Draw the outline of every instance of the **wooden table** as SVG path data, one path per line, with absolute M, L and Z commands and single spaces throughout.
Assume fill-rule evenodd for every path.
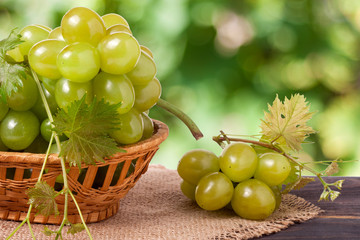
M 292 193 L 309 201 L 318 206 L 325 211 L 316 218 L 300 224 L 296 224 L 278 233 L 263 237 L 260 239 L 332 239 L 336 240 L 355 239 L 360 239 L 360 177 L 328 177 L 324 179 L 328 182 L 334 182 L 340 179 L 345 179 L 341 193 L 341 195 L 333 202 L 324 201 L 318 202 L 319 197 L 322 191 L 322 186 L 319 180 L 315 182 L 311 183 L 301 190 L 293 191 Z

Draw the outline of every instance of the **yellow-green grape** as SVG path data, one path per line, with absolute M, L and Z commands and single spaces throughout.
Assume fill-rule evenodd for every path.
M 110 27 L 106 30 L 107 35 L 108 35 L 118 32 L 125 32 L 132 35 L 132 33 L 130 29 L 129 30 L 128 26 L 121 24 L 118 24 L 114 25 Z
M 2 120 L 6 115 L 8 113 L 9 107 L 4 101 L 0 100 L 0 123 Z
M 141 85 L 148 84 L 155 76 L 157 71 L 156 66 L 154 61 L 148 54 L 143 51 L 141 51 L 141 55 L 139 60 L 135 68 L 126 74 L 135 86 L 136 85 Z
M 194 201 L 195 201 L 195 195 L 196 185 L 191 184 L 183 180 L 182 180 L 180 184 L 180 188 L 183 194 L 188 198 Z
M 280 190 L 279 186 L 273 186 L 271 187 L 270 187 L 274 194 L 276 202 L 275 209 L 276 211 L 279 208 L 282 200 L 282 194 Z
M 143 51 L 148 54 L 151 58 L 153 58 L 153 54 L 151 50 L 147 47 L 143 45 L 140 46 L 140 47 L 142 51 Z
M 263 153 L 259 158 L 258 165 L 254 174 L 254 178 L 258 179 L 262 181 L 268 185 L 271 186 L 279 185 L 283 183 L 289 175 L 291 170 L 291 166 L 287 158 L 282 155 L 278 153 Z
M 141 138 L 143 134 L 143 127 L 144 127 L 142 118 L 140 114 L 135 110 L 133 109 L 128 112 L 124 114 L 119 115 L 119 120 L 120 122 L 118 126 L 117 126 L 119 129 L 111 132 L 110 135 L 117 143 L 122 144 L 130 144 L 138 142 Z
M 136 85 L 134 86 L 135 94 L 135 99 L 134 108 L 135 108 L 139 111 L 143 112 L 153 107 L 157 102 L 160 97 L 161 93 L 161 85 L 158 79 L 157 78 L 153 78 L 148 84 L 144 85 Z
M 0 139 L 0 151 L 7 151 L 9 148 L 5 145 L 1 139 L 1 136 Z M 1 135 L 1 127 L 0 129 L 0 137 Z
M 62 76 L 74 82 L 85 82 L 89 81 L 95 77 L 98 73 L 100 69 L 100 57 L 97 49 L 90 44 L 85 42 L 78 42 L 67 45 L 65 48 L 63 48 L 57 57 L 57 66 Z
M 95 46 L 99 43 L 102 38 L 106 35 L 106 29 L 104 23 L 101 18 L 97 13 L 90 9 L 83 7 L 76 7 L 69 10 L 63 17 L 61 23 L 62 36 L 68 43 L 81 42 L 87 42 Z
M 101 40 L 98 46 L 99 51 L 101 60 L 101 69 L 105 72 L 113 74 L 124 74 L 129 72 L 133 70 L 138 61 L 140 57 L 140 47 L 138 41 L 131 35 L 127 33 L 123 32 L 119 32 L 108 35 Z
M 31 110 L 38 118 L 41 121 L 48 117 L 45 107 L 44 103 L 40 96 L 37 99 L 36 103 L 34 105 L 31 109 Z M 43 91 L 50 109 L 51 113 L 54 114 L 57 112 L 58 106 L 56 102 L 54 92 L 50 93 L 42 84 Z
M 231 143 L 224 149 L 220 157 L 220 165 L 221 171 L 229 177 L 232 181 L 236 182 L 240 182 L 250 178 L 254 175 L 258 162 L 258 158 L 256 153 L 254 149 L 250 146 L 244 143 Z
M 10 108 L 16 111 L 26 111 L 32 108 L 35 104 L 36 103 L 39 96 L 38 90 L 36 84 L 34 80 L 30 75 L 26 74 L 25 73 L 25 78 L 19 78 L 19 82 L 20 81 L 22 86 L 18 87 L 18 91 L 14 92 L 9 96 L 7 98 L 7 103 Z
M 50 32 L 51 31 L 53 30 L 49 27 L 41 24 L 34 24 L 34 25 L 42 28 Z
M 144 126 L 143 135 L 141 139 L 142 140 L 148 139 L 149 138 L 153 135 L 154 131 L 154 126 L 153 122 L 149 116 L 146 113 L 142 112 L 141 115 L 143 120 Z
M 57 56 L 66 45 L 65 41 L 61 41 L 52 39 L 48 39 L 37 43 L 30 49 L 28 59 L 29 57 L 29 63 L 30 65 L 36 73 L 44 77 L 52 79 L 58 79 L 62 76 L 58 69 L 56 62 L 57 60 Z
M 6 61 L 11 62 L 22 62 L 24 61 L 24 57 L 20 50 L 18 46 L 13 49 L 7 51 L 6 54 Z
M 219 163 L 219 159 L 214 153 L 207 150 L 200 149 L 196 149 L 188 152 L 183 155 L 178 164 L 177 169 L 179 176 L 186 181 L 194 185 L 197 185 L 201 178 L 206 175 L 210 173 L 217 172 L 220 170 Z
M 198 205 L 202 208 L 206 210 L 211 211 L 220 209 L 224 207 L 231 201 L 233 194 L 234 190 L 233 185 L 230 179 L 224 174 L 220 172 L 215 172 L 207 175 L 201 178 L 196 188 L 195 193 L 195 198 Z
M 21 37 L 22 35 L 21 39 L 23 42 L 18 46 L 22 55 L 27 56 L 29 52 L 29 51 L 33 45 L 42 40 L 47 39 L 48 35 L 49 35 L 49 31 L 41 27 L 34 25 L 30 25 L 25 27 L 20 31 Z
M 93 86 L 94 94 L 99 100 L 102 99 L 111 104 L 115 104 L 122 103 L 118 109 L 118 114 L 123 114 L 129 111 L 133 107 L 135 99 L 135 92 L 131 81 L 127 79 L 124 75 L 117 75 L 109 74 L 104 72 L 101 72 L 94 78 L 93 82 Z
M 232 207 L 236 214 L 243 218 L 247 219 L 256 220 L 261 220 L 265 219 L 271 215 L 275 209 L 276 203 L 275 195 L 268 185 L 256 179 L 250 179 L 239 183 L 235 188 L 233 196 L 231 203 Z
M 109 14 L 104 15 L 101 17 L 105 24 L 106 28 L 108 28 L 114 25 L 121 24 L 122 24 L 128 27 L 129 29 L 129 25 L 125 18 L 118 14 L 113 13 L 109 13 Z
M 62 32 L 61 27 L 57 27 L 53 29 L 50 33 L 48 37 L 48 39 L 53 39 L 63 41 L 65 41 L 62 35 Z

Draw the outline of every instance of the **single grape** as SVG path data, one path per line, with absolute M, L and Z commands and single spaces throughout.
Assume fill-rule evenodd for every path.
M 132 33 L 130 29 L 129 30 L 128 26 L 121 24 L 117 24 L 112 26 L 108 28 L 107 27 L 106 34 L 108 35 L 118 32 L 125 32 L 131 35 L 132 35 Z
M 144 126 L 143 135 L 141 139 L 142 140 L 144 140 L 150 138 L 153 134 L 154 130 L 154 126 L 153 122 L 149 116 L 145 113 L 144 112 L 140 114 L 143 120 Z
M 9 149 L 3 142 L 1 138 L 0 136 L 0 152 L 1 151 L 7 151 Z M 1 127 L 0 129 L 0 135 L 1 137 Z
M 276 211 L 279 208 L 282 200 L 282 194 L 280 189 L 279 186 L 273 186 L 271 187 L 270 187 L 274 194 L 276 202 L 275 209 Z
M 90 9 L 83 7 L 76 7 L 69 10 L 63 17 L 61 23 L 62 36 L 68 43 L 81 42 L 87 42 L 95 46 L 99 43 L 102 38 L 106 35 L 106 29 L 104 23 L 101 18 L 97 13 Z
M 111 104 L 115 104 L 122 103 L 118 109 L 119 114 L 123 114 L 129 111 L 133 107 L 135 100 L 135 93 L 134 88 L 130 80 L 129 80 L 123 75 L 116 75 L 110 74 L 103 72 L 101 72 L 94 78 L 93 83 L 94 94 L 99 100 L 103 98 L 107 102 Z
M 2 121 L 2 120 L 6 115 L 8 112 L 9 108 L 7 104 L 2 100 L 0 98 L 0 121 Z
M 180 184 L 180 188 L 183 194 L 188 198 L 194 201 L 195 201 L 195 191 L 197 186 L 189 183 L 183 180 L 182 180 Z
M 13 49 L 7 51 L 5 56 L 6 58 L 4 59 L 8 62 L 13 63 L 23 62 L 25 60 L 23 55 L 20 50 L 18 46 Z
M 48 117 L 45 107 L 44 102 L 43 102 L 41 97 L 39 95 L 35 104 L 31 109 L 31 110 L 38 118 L 41 121 Z M 54 92 L 51 94 L 42 84 L 43 91 L 50 109 L 51 113 L 55 114 L 57 112 L 58 106 L 56 102 Z
M 129 72 L 134 68 L 138 61 L 140 57 L 140 47 L 138 41 L 131 35 L 127 33 L 123 32 L 119 32 L 108 35 L 101 40 L 98 46 L 99 51 L 101 60 L 101 69 L 105 72 L 113 74 L 124 74 Z
M 258 179 L 264 182 L 270 186 L 280 185 L 289 175 L 291 170 L 291 166 L 287 158 L 282 155 L 278 153 L 265 153 L 260 156 L 256 170 L 254 176 L 254 178 Z
M 143 134 L 143 126 L 144 128 L 142 117 L 136 110 L 132 109 L 130 111 L 124 114 L 119 115 L 119 124 L 117 127 L 120 129 L 110 132 L 110 135 L 117 143 L 122 144 L 130 144 L 138 142 L 141 138 Z
M 7 103 L 10 108 L 17 111 L 25 111 L 30 109 L 33 107 L 40 96 L 39 95 L 37 86 L 34 80 L 30 75 L 26 74 L 25 73 L 25 78 L 19 77 L 20 82 L 21 80 L 22 87 L 18 86 L 18 91 L 14 92 L 9 96 L 8 95 Z
M 39 26 L 34 25 L 30 25 L 25 27 L 20 31 L 21 39 L 23 42 L 18 45 L 20 51 L 23 56 L 27 56 L 32 46 L 38 42 L 47 38 L 49 34 L 49 31 Z
M 50 120 L 47 118 L 44 120 L 43 120 L 40 126 L 40 131 L 41 135 L 45 141 L 50 142 L 51 137 L 52 133 L 52 128 Z M 64 135 L 60 135 L 62 136 L 59 136 L 59 140 L 62 141 L 66 140 L 68 138 Z
M 135 108 L 139 111 L 143 112 L 153 107 L 157 102 L 160 97 L 162 89 L 161 90 L 161 85 L 158 79 L 157 78 L 153 78 L 148 84 L 144 85 L 134 85 L 135 95 L 135 99 L 134 108 Z
M 55 143 L 51 145 L 49 154 L 59 154 L 59 151 L 56 143 Z
M 65 41 L 61 41 L 52 39 L 46 39 L 36 44 L 30 49 L 28 59 L 30 65 L 36 73 L 44 77 L 52 79 L 57 79 L 61 77 L 61 73 L 59 71 L 57 67 L 56 60 L 57 62 L 57 57 L 60 52 L 66 45 Z
M 206 175 L 202 177 L 197 185 L 195 192 L 195 198 L 198 205 L 202 208 L 209 211 L 216 210 L 220 209 L 224 207 L 231 201 L 233 194 L 234 190 L 233 185 L 230 179 L 224 174 L 220 172 L 215 172 Z
M 44 87 L 50 94 L 54 94 L 55 93 L 55 89 L 56 81 L 57 83 L 58 79 L 55 80 L 47 78 L 41 77 L 43 78 L 40 78 Z
M 270 216 L 273 212 L 276 205 L 276 201 L 275 196 L 272 190 L 263 182 L 256 179 L 250 179 L 239 183 L 235 188 L 233 196 L 231 203 L 232 207 L 236 214 L 243 218 L 247 219 L 256 220 L 261 220 L 265 219 Z
M 68 45 L 62 49 L 57 58 L 57 66 L 62 76 L 74 82 L 85 82 L 89 81 L 95 77 L 98 73 L 100 69 L 100 57 L 97 49 L 90 44 L 85 42 L 78 42 Z
M 140 46 L 140 47 L 142 51 L 149 55 L 152 59 L 153 58 L 153 54 L 151 50 L 147 47 L 143 45 Z
M 0 128 L 1 135 L 1 139 L 5 145 L 9 148 L 13 150 L 22 150 L 28 147 L 34 140 L 38 136 L 39 132 L 40 123 L 36 116 L 30 111 L 19 111 L 21 112 L 11 110 L 6 116 L 1 123 Z
M 55 87 L 55 98 L 57 103 L 60 108 L 64 109 L 72 102 L 76 100 L 80 100 L 86 93 L 86 97 L 85 102 L 88 104 L 92 103 L 93 96 L 93 90 L 91 81 L 83 83 L 81 83 L 73 82 L 67 79 L 63 78 L 63 79 L 58 80 Z
M 257 155 L 254 149 L 250 146 L 244 143 L 232 143 L 227 146 L 223 151 L 220 157 L 220 162 L 219 160 L 221 171 L 229 177 L 232 181 L 236 182 L 240 182 L 250 178 L 253 176 L 257 166 L 258 160 Z
M 200 149 L 196 149 L 188 152 L 183 155 L 178 164 L 177 169 L 179 176 L 188 182 L 194 185 L 197 185 L 201 178 L 206 175 L 210 173 L 217 172 L 220 170 L 219 163 L 219 159 L 214 153 L 207 150 Z
M 109 14 L 104 15 L 101 17 L 105 24 L 106 28 L 108 28 L 114 25 L 121 24 L 127 26 L 129 29 L 129 25 L 125 18 L 124 19 L 121 15 L 113 13 L 109 13 Z
M 34 25 L 42 28 L 48 31 L 49 32 L 53 31 L 52 30 L 50 27 L 40 24 L 34 24 Z
M 53 39 L 63 41 L 65 41 L 62 35 L 62 32 L 61 27 L 57 27 L 53 29 L 50 33 L 48 37 L 48 39 Z
M 143 51 L 141 51 L 141 55 L 139 60 L 134 69 L 129 72 L 126 74 L 135 86 L 136 85 L 141 85 L 148 84 L 155 76 L 157 71 L 156 66 L 154 61 L 148 54 Z

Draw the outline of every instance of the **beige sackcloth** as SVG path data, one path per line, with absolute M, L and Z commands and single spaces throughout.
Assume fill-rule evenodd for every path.
M 199 239 L 248 239 L 277 232 L 287 228 L 295 223 L 303 222 L 316 216 L 323 210 L 301 198 L 291 194 L 284 195 L 281 206 L 271 217 L 264 221 L 254 221 L 241 219 L 232 210 L 226 209 L 210 212 L 199 208 L 195 203 L 183 196 L 180 189 L 180 178 L 175 170 L 171 170 L 159 165 L 150 165 L 148 170 L 137 183 L 121 201 L 119 212 L 113 217 L 98 223 L 88 224 L 94 240 L 141 239 L 172 239 L 176 240 Z M 4 239 L 18 226 L 18 222 L 0 220 L 0 239 Z M 11 239 L 25 240 L 32 239 L 28 228 L 25 224 Z M 40 224 L 32 224 L 36 239 L 50 240 L 55 238 L 46 236 L 41 232 L 45 226 Z M 65 228 L 64 233 L 64 239 L 84 240 L 89 238 L 85 231 L 75 235 L 67 234 Z M 58 226 L 48 225 L 51 230 L 56 230 Z

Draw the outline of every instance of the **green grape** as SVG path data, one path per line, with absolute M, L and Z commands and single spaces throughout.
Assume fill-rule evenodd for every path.
M 59 154 L 59 152 L 58 147 L 56 143 L 55 143 L 51 145 L 50 149 L 49 154 Z
M 57 79 L 61 77 L 61 74 L 58 69 L 56 64 L 57 56 L 60 52 L 66 45 L 65 41 L 61 41 L 52 39 L 48 39 L 37 43 L 30 49 L 28 58 L 30 65 L 36 73 L 44 77 L 52 79 Z
M 41 78 L 41 79 L 43 86 L 50 94 L 54 94 L 55 92 L 55 86 L 57 81 L 58 81 L 57 79 L 55 80 L 47 78 L 43 78 L 45 77 Z
M 129 25 L 125 18 L 117 14 L 113 13 L 109 13 L 109 14 L 104 15 L 101 17 L 105 24 L 106 28 L 108 28 L 114 25 L 121 24 L 127 26 L 129 29 Z
M 212 152 L 206 150 L 200 149 L 196 149 L 188 152 L 183 155 L 178 164 L 177 169 L 179 176 L 188 182 L 194 185 L 197 185 L 201 178 L 206 175 L 210 173 L 217 172 L 220 170 L 219 163 L 219 158 Z
M 120 107 L 118 109 L 119 114 L 123 114 L 129 111 L 133 107 L 135 100 L 135 92 L 131 81 L 127 79 L 124 75 L 116 75 L 110 74 L 103 72 L 101 72 L 94 78 L 93 83 L 94 95 L 99 99 L 103 99 L 110 104 L 114 104 L 121 103 Z
M 153 59 L 147 54 L 143 51 L 141 51 L 141 55 L 139 60 L 134 69 L 129 72 L 126 74 L 135 86 L 136 85 L 142 85 L 147 84 L 155 77 L 156 73 L 157 72 L 155 63 Z
M 8 62 L 15 63 L 22 62 L 24 61 L 24 57 L 21 52 L 18 46 L 13 49 L 7 51 L 5 57 L 6 57 L 6 61 Z
M 6 115 L 8 112 L 9 108 L 7 104 L 3 101 L 0 99 L 0 121 L 2 121 L 2 120 Z
M 232 207 L 236 214 L 243 218 L 247 219 L 256 220 L 261 220 L 265 219 L 270 216 L 273 212 L 275 208 L 276 204 L 276 200 L 273 191 L 264 183 L 256 179 L 250 179 L 239 183 L 235 188 L 233 196 L 231 203 Z
M 19 79 L 21 82 L 22 86 L 18 87 L 18 91 L 14 92 L 9 96 L 8 95 L 7 103 L 10 108 L 17 111 L 24 111 L 28 110 L 34 106 L 38 98 L 40 98 L 38 92 L 37 86 L 34 80 L 30 75 L 26 74 L 25 73 L 25 78 L 21 77 Z
M 41 97 L 39 95 L 35 104 L 31 109 L 31 110 L 38 118 L 41 121 L 48 117 L 45 107 L 44 102 L 43 102 Z M 57 105 L 54 93 L 52 95 L 42 84 L 43 91 L 50 109 L 51 113 L 56 113 L 58 108 L 58 105 Z
M 1 138 L 0 136 L 0 152 L 1 151 L 7 151 L 8 149 L 8 148 L 3 142 Z M 0 129 L 0 135 L 1 137 L 1 127 Z
M 264 182 L 270 186 L 280 185 L 289 175 L 291 170 L 291 166 L 287 158 L 282 155 L 278 153 L 266 153 L 261 155 L 259 159 L 257 168 L 254 175 L 254 178 L 258 179 Z
M 143 135 L 141 139 L 142 140 L 144 140 L 150 138 L 153 134 L 154 130 L 154 126 L 153 122 L 149 116 L 145 113 L 141 113 L 141 116 L 143 120 L 144 126 Z
M 50 27 L 40 24 L 34 24 L 34 25 L 42 28 L 48 31 L 49 32 L 53 31 L 52 30 Z
M 34 25 L 30 25 L 25 27 L 20 31 L 21 36 L 22 43 L 18 45 L 20 51 L 23 56 L 27 56 L 32 46 L 42 40 L 46 39 L 49 35 L 49 31 L 41 27 Z
M 209 211 L 216 210 L 220 209 L 224 207 L 231 201 L 233 194 L 234 190 L 233 185 L 230 179 L 224 174 L 220 172 L 216 172 L 208 174 L 202 177 L 197 185 L 195 192 L 195 198 L 198 205 L 202 208 Z
M 252 177 L 256 169 L 258 161 L 257 155 L 254 149 L 250 146 L 244 143 L 232 143 L 227 146 L 223 151 L 220 157 L 220 162 L 219 160 L 221 171 L 228 176 L 231 180 L 235 182 L 239 182 L 243 181 Z
M 48 147 L 48 142 L 44 140 L 42 136 L 40 135 L 38 135 L 35 139 L 28 147 L 24 149 L 24 152 L 39 153 L 45 153 Z
M 112 26 L 108 28 L 107 27 L 106 34 L 108 35 L 118 32 L 125 32 L 131 35 L 132 35 L 132 33 L 130 29 L 129 30 L 128 26 L 121 24 L 117 24 Z
M 57 27 L 53 29 L 50 33 L 48 37 L 48 39 L 53 39 L 63 41 L 65 41 L 62 35 L 62 32 L 61 27 Z
M 20 112 L 11 110 L 6 116 L 1 123 L 0 128 L 1 134 L 1 138 L 4 144 L 9 148 L 13 150 L 22 150 L 28 147 L 34 140 L 38 136 L 39 132 L 40 123 L 36 116 L 32 112 L 28 111 L 22 111 Z
M 143 112 L 153 107 L 157 102 L 160 97 L 161 93 L 161 85 L 158 79 L 157 78 L 153 78 L 148 84 L 144 85 L 134 85 L 135 95 L 135 99 L 134 108 L 135 108 L 139 111 Z
M 140 47 L 138 41 L 131 35 L 127 33 L 123 32 L 119 32 L 108 35 L 101 40 L 98 46 L 99 51 L 101 60 L 101 69 L 105 72 L 113 74 L 124 74 L 129 72 L 134 68 L 138 61 L 140 57 Z
M 67 79 L 63 78 L 63 79 L 58 80 L 55 86 L 55 98 L 57 103 L 60 108 L 64 109 L 72 102 L 76 100 L 80 100 L 86 93 L 86 97 L 85 102 L 88 104 L 92 103 L 93 96 L 93 91 L 92 84 L 89 80 L 89 82 L 81 83 L 73 82 Z
M 99 42 L 106 34 L 106 29 L 104 23 L 98 14 L 92 10 L 84 7 L 76 7 L 69 10 L 63 17 L 61 23 L 62 36 L 68 43 L 81 42 L 87 42 L 93 45 L 93 46 L 97 46 Z
M 45 141 L 50 142 L 51 137 L 52 133 L 52 128 L 50 120 L 47 118 L 44 120 L 43 120 L 40 126 L 40 131 L 41 135 Z M 62 136 L 59 136 L 59 140 L 62 141 L 66 140 L 68 138 L 64 135 L 60 135 Z
M 140 46 L 141 50 L 141 51 L 145 52 L 147 54 L 152 58 L 153 58 L 153 54 L 152 51 L 147 47 L 142 45 Z
M 282 200 L 282 194 L 280 189 L 279 186 L 273 186 L 271 187 L 270 187 L 274 194 L 276 202 L 275 209 L 276 211 L 279 208 Z
M 97 49 L 90 44 L 85 42 L 80 42 L 76 43 L 73 43 L 69 45 L 62 49 L 57 58 L 57 66 L 62 76 L 74 82 L 85 82 L 89 81 L 96 76 L 100 69 L 100 58 Z
M 191 184 L 183 180 L 182 180 L 180 184 L 180 188 L 183 194 L 188 198 L 194 201 L 195 201 L 195 195 L 196 185 Z
M 111 132 L 110 135 L 117 143 L 122 144 L 130 144 L 138 142 L 141 138 L 143 134 L 143 126 L 144 128 L 142 117 L 136 110 L 132 109 L 130 111 L 124 114 L 119 115 L 119 125 L 116 127 L 120 129 Z

